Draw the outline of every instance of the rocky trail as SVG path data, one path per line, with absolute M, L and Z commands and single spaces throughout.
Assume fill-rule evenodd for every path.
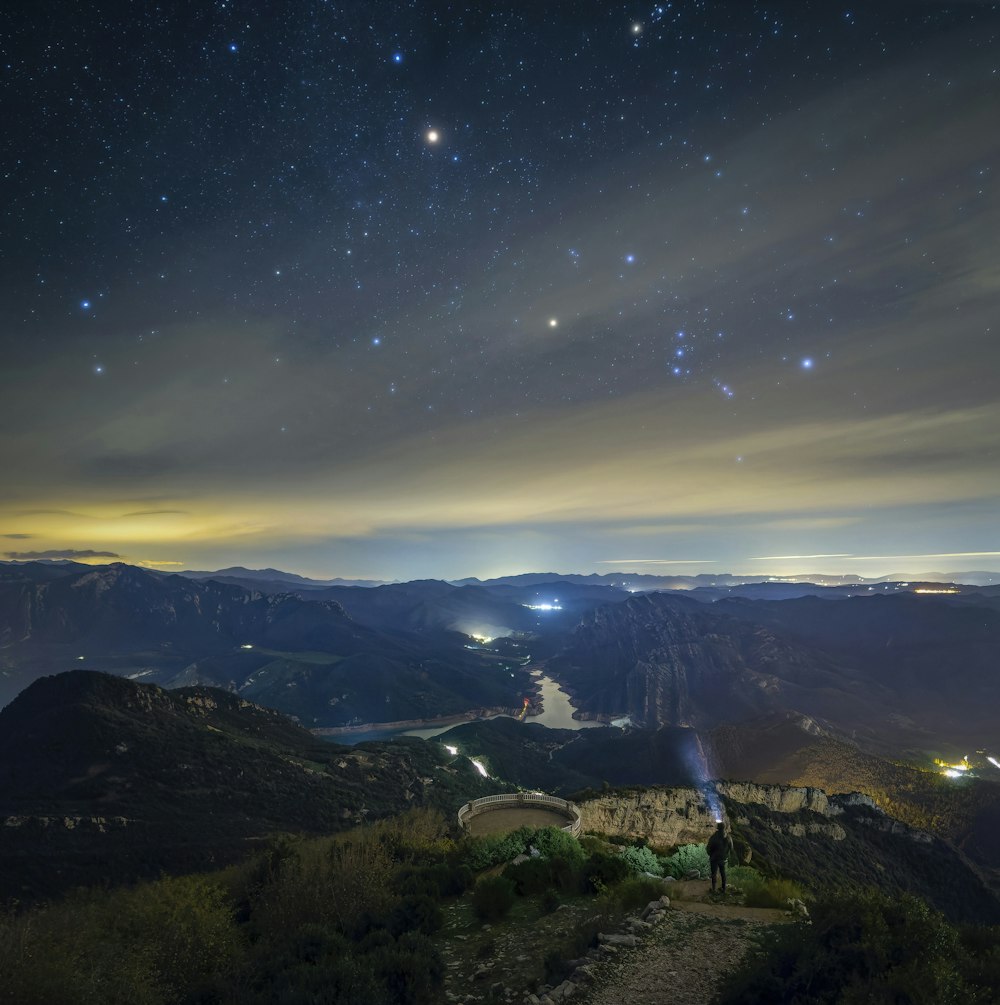
M 788 911 L 741 906 L 711 894 L 707 879 L 673 883 L 667 896 L 625 920 L 616 931 L 601 932 L 598 946 L 570 964 L 571 974 L 560 982 L 538 988 L 542 957 L 549 949 L 563 944 L 590 912 L 583 904 L 534 919 L 527 925 L 532 937 L 525 939 L 523 926 L 483 926 L 468 916 L 451 918 L 452 934 L 444 948 L 448 977 L 444 1000 L 453 1003 L 499 1002 L 550 1005 L 565 1002 L 595 1005 L 710 1005 L 728 973 L 734 970 L 771 927 L 792 921 Z M 525 984 L 539 989 L 534 993 L 524 993 Z M 452 913 L 466 913 L 456 904 Z
M 771 926 L 791 921 L 787 913 L 779 910 L 748 908 L 710 899 L 707 882 L 677 884 L 685 888 L 677 892 L 687 899 L 674 898 L 669 909 L 635 948 L 622 949 L 612 954 L 604 953 L 605 958 L 591 967 L 592 982 L 585 988 L 576 989 L 572 999 L 584 1005 L 696 1005 L 709 1005 L 719 990 L 725 977 L 736 968 Z

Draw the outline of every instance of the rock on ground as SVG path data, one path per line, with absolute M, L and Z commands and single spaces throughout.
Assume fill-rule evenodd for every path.
M 623 951 L 621 955 L 594 965 L 594 985 L 575 1000 L 582 1005 L 707 1005 L 714 999 L 726 974 L 735 969 L 749 950 L 756 945 L 768 925 L 752 921 L 736 920 L 674 910 L 665 912 L 664 920 L 646 936 L 637 948 Z

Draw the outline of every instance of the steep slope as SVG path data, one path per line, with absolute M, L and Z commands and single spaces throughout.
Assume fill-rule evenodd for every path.
M 354 721 L 391 721 L 455 713 L 481 707 L 504 708 L 520 706 L 527 683 L 519 666 L 504 670 L 502 661 L 463 649 L 464 638 L 443 633 L 428 638 L 401 632 L 390 633 L 356 623 L 333 600 L 266 594 L 227 584 L 156 574 L 121 564 L 70 572 L 52 581 L 0 581 L 0 700 L 7 701 L 32 679 L 56 671 L 87 666 L 170 685 L 208 684 L 222 686 L 296 716 L 312 726 L 338 726 Z
M 564 652 L 550 663 L 550 671 L 567 685 L 581 709 L 602 716 L 627 715 L 642 725 L 689 725 L 704 729 L 777 711 L 796 711 L 884 750 L 951 745 L 979 747 L 994 741 L 997 703 L 1000 698 L 1000 615 L 986 608 L 938 602 L 933 597 L 895 596 L 825 600 L 812 597 L 782 601 L 727 600 L 706 606 L 677 595 L 635 596 L 624 604 L 600 608 L 584 618 Z
M 486 784 L 465 758 L 450 758 L 442 746 L 415 740 L 350 748 L 324 743 L 279 714 L 217 689 L 197 688 L 172 691 L 103 674 L 80 671 L 37 680 L 0 713 L 0 815 L 3 819 L 4 853 L 0 867 L 0 897 L 50 894 L 73 884 L 128 880 L 166 870 L 195 869 L 239 856 L 248 841 L 281 831 L 326 832 L 415 805 L 435 805 L 452 812 L 467 798 L 496 790 L 496 783 Z

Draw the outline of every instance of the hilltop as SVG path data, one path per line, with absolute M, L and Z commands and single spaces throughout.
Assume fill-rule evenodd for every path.
M 186 688 L 170 691 L 100 673 L 77 671 L 37 680 L 0 713 L 0 817 L 4 818 L 5 852 L 0 869 L 0 897 L 28 899 L 84 883 L 116 883 L 171 872 L 204 868 L 244 856 L 251 843 L 281 832 L 328 833 L 417 806 L 437 806 L 452 814 L 468 798 L 494 791 L 464 757 L 450 757 L 442 746 L 416 740 L 342 747 L 321 741 L 286 717 L 218 688 Z

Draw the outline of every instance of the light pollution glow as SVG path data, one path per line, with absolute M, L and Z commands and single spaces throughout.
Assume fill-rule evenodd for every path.
M 916 33 L 885 56 L 874 20 L 863 70 L 841 14 L 803 5 L 801 30 L 818 25 L 840 47 L 828 67 L 778 40 L 754 51 L 753 81 L 787 59 L 788 74 L 767 90 L 705 91 L 704 103 L 664 112 L 666 22 L 620 19 L 620 37 L 587 74 L 607 74 L 596 99 L 627 101 L 615 126 L 559 138 L 543 116 L 591 121 L 558 86 L 582 62 L 556 22 L 537 26 L 546 49 L 531 78 L 538 93 L 514 130 L 495 131 L 500 118 L 478 62 L 467 64 L 469 87 L 446 87 L 462 111 L 450 116 L 417 100 L 398 140 L 384 140 L 385 107 L 362 110 L 347 125 L 377 131 L 320 185 L 266 205 L 255 178 L 268 172 L 293 187 L 292 171 L 261 150 L 245 205 L 226 188 L 160 239 L 139 247 L 155 265 L 138 264 L 132 243 L 183 204 L 164 195 L 112 248 L 73 245 L 65 260 L 101 264 L 101 289 L 86 268 L 64 273 L 56 294 L 42 266 L 60 261 L 61 233 L 23 227 L 45 254 L 5 290 L 4 365 L 0 370 L 0 557 L 126 561 L 162 569 L 272 566 L 312 576 L 402 579 L 560 571 L 914 574 L 1000 567 L 1000 415 L 996 302 L 1000 296 L 1000 188 L 995 171 L 998 83 L 991 11 L 971 3 L 947 15 L 950 34 Z M 613 81 L 627 69 L 648 74 L 649 90 L 622 94 Z M 274 214 L 275 246 L 245 235 Z M 407 101 L 429 83 L 416 75 L 393 100 Z M 170 79 L 181 107 L 196 76 Z M 381 197 L 395 200 L 387 223 L 375 219 Z M 910 30 L 887 13 L 886 38 Z M 394 69 L 409 74 L 419 61 L 397 56 Z M 455 61 L 495 49 L 467 44 Z M 378 10 L 347 7 L 367 26 Z M 787 34 L 796 31 L 797 5 L 788 5 Z M 353 215 L 361 205 L 375 222 L 361 226 Z M 800 75 L 817 78 L 800 96 Z M 73 189 L 67 205 L 86 208 Z

